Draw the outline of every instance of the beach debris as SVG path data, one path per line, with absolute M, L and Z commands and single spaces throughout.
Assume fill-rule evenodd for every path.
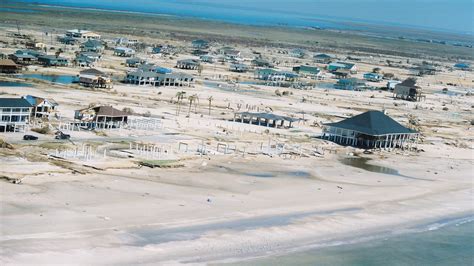
M 15 178 L 2 175 L 1 177 L 0 175 L 0 179 L 2 179 L 13 184 L 21 184 L 22 182 L 22 178 Z
M 209 198 L 207 198 L 207 202 L 209 202 L 210 204 L 211 200 L 210 198 Z
M 336 187 L 339 189 L 343 189 L 343 187 L 339 186 Z

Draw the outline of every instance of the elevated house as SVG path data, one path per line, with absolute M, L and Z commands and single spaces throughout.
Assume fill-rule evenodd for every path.
M 331 63 L 327 66 L 327 70 L 330 72 L 334 72 L 339 70 L 344 69 L 348 70 L 353 74 L 357 73 L 357 69 L 356 65 L 352 63 L 342 62 L 333 62 L 335 63 Z
M 317 63 L 325 64 L 329 64 L 333 59 L 334 57 L 330 55 L 322 53 L 321 53 L 313 56 L 313 60 Z
M 378 111 L 369 111 L 335 123 L 327 123 L 323 125 L 322 139 L 330 140 L 339 144 L 344 145 L 352 146 L 365 149 L 375 149 L 410 148 L 417 143 L 419 133 L 400 124 L 382 112 Z
M 32 117 L 41 118 L 45 118 L 49 119 L 52 115 L 56 115 L 58 112 L 58 108 L 59 104 L 55 101 L 52 99 L 48 99 L 40 97 L 30 95 L 26 95 L 26 96 L 21 97 L 26 100 L 31 104 L 33 108 L 31 113 Z
M 91 31 L 78 29 L 72 29 L 74 30 L 70 30 L 66 31 L 65 35 L 66 37 L 70 37 L 76 39 L 87 40 L 92 39 L 97 40 L 101 38 L 101 35 Z
M 131 56 L 135 55 L 135 50 L 131 48 L 125 47 L 116 47 L 114 50 L 114 55 L 124 57 L 131 57 Z
M 363 76 L 364 79 L 368 81 L 377 82 L 381 81 L 383 78 L 384 77 L 380 74 L 376 73 L 365 73 Z
M 133 71 L 126 74 L 125 82 L 130 84 L 142 86 L 177 86 L 175 87 L 190 86 L 194 81 L 194 76 L 184 73 L 160 73 L 149 71 L 145 71 L 141 69 L 136 70 L 138 71 Z
M 32 105 L 26 100 L 22 98 L 0 98 L 0 132 L 24 132 L 28 125 L 32 109 Z
M 197 49 L 193 50 L 192 54 L 196 56 L 200 56 L 209 54 L 209 51 L 200 49 Z
M 249 67 L 247 65 L 243 64 L 231 64 L 229 68 L 230 71 L 232 72 L 236 72 L 243 73 L 248 71 L 249 69 Z
M 80 126 L 86 127 L 89 129 L 105 129 L 120 128 L 127 124 L 129 114 L 123 111 L 114 108 L 110 106 L 99 106 L 95 107 L 92 107 L 79 110 L 76 110 L 74 115 L 75 123 Z
M 140 43 L 139 42 L 137 39 L 131 39 L 124 37 L 118 37 L 120 38 L 116 38 L 113 40 L 113 44 L 118 45 L 124 46 L 126 47 L 135 46 Z
M 81 71 L 79 74 L 79 83 L 83 86 L 87 87 L 100 88 L 112 88 L 113 85 L 111 80 L 107 74 L 103 72 L 96 69 L 91 68 Z
M 234 61 L 239 59 L 241 55 L 241 52 L 231 47 L 223 47 L 218 50 L 218 52 L 219 54 L 224 56 L 225 61 Z
M 127 65 L 125 66 L 132 67 L 137 67 L 141 65 L 146 63 L 146 60 L 144 59 L 138 58 L 134 57 L 136 58 L 132 58 L 126 59 L 125 64 Z
M 367 89 L 367 85 L 365 82 L 365 81 L 355 78 L 349 78 L 347 79 L 339 79 L 337 83 L 333 86 L 337 89 L 346 90 L 362 91 L 361 90 Z
M 176 48 L 170 45 L 158 45 L 160 46 L 152 47 L 151 53 L 154 54 L 161 54 L 166 55 L 173 54 L 176 50 Z
M 334 78 L 341 79 L 351 78 L 351 74 L 350 70 L 342 68 L 337 70 L 336 70 L 331 73 L 336 77 Z
M 201 55 L 200 57 L 200 61 L 202 62 L 209 63 L 213 63 L 215 62 L 215 58 L 213 56 L 209 55 Z
M 318 79 L 319 78 L 321 74 L 321 70 L 317 67 L 304 65 L 300 65 L 300 66 L 293 67 L 293 71 L 295 72 L 301 76 L 308 78 L 314 79 Z
M 43 65 L 46 66 L 68 66 L 69 62 L 66 58 L 54 55 L 43 55 L 38 57 L 38 62 Z
M 81 51 L 84 52 L 88 52 L 101 53 L 103 52 L 105 47 L 104 46 L 101 41 L 94 39 L 90 39 L 85 42 L 81 44 Z
M 261 58 L 256 58 L 251 61 L 252 66 L 256 67 L 269 68 L 274 68 L 274 65 L 269 61 L 265 59 Z
M 11 54 L 10 53 L 9 58 L 17 64 L 22 65 L 30 65 L 35 64 L 38 62 L 38 58 L 34 56 L 27 54 Z
M 306 51 L 304 49 L 298 48 L 294 48 L 296 49 L 292 49 L 289 53 L 289 54 L 291 57 L 300 58 L 304 58 L 306 55 Z
M 387 89 L 390 90 L 394 90 L 396 85 L 401 83 L 401 81 L 397 80 L 388 80 L 386 86 Z
M 205 49 L 209 48 L 209 42 L 205 40 L 199 39 L 195 40 L 193 40 L 192 43 L 192 47 L 195 49 Z
M 417 83 L 416 79 L 412 78 L 407 78 L 407 79 L 400 83 L 396 85 L 393 92 L 395 100 L 396 99 L 401 99 L 409 101 L 420 101 L 425 98 L 425 97 L 422 92 L 422 88 L 417 85 Z
M 185 59 L 183 60 L 178 60 L 176 66 L 176 68 L 188 70 L 197 70 L 200 66 L 200 61 L 195 59 Z
M 79 40 L 76 38 L 75 38 L 68 36 L 58 36 L 57 40 L 61 43 L 67 45 L 75 45 L 79 43 Z
M 21 67 L 16 64 L 13 60 L 9 59 L 0 59 L 0 73 L 10 74 L 14 74 L 19 72 L 21 69 Z

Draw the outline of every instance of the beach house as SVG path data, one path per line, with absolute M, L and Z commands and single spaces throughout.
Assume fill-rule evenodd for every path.
M 105 129 L 120 128 L 127 124 L 129 114 L 123 111 L 114 108 L 110 106 L 99 106 L 95 107 L 92 107 L 79 110 L 76 110 L 74 115 L 75 123 L 82 126 L 85 126 L 90 129 Z
M 66 58 L 54 55 L 40 55 L 42 56 L 38 56 L 38 62 L 43 65 L 46 66 L 68 66 L 69 62 L 70 61 Z
M 256 67 L 269 68 L 274 68 L 274 65 L 269 61 L 265 59 L 261 58 L 256 58 L 251 61 L 252 66 Z
M 0 118 L 1 116 L 0 125 L 0 132 L 24 132 L 28 125 L 31 113 L 33 106 L 26 100 L 22 98 L 0 98 Z
M 200 60 L 201 62 L 210 63 L 214 63 L 215 61 L 214 57 L 210 55 L 202 55 L 200 56 Z
M 333 62 L 335 63 L 331 63 L 327 66 L 327 70 L 330 72 L 334 72 L 337 71 L 341 69 L 345 69 L 351 71 L 349 72 L 353 74 L 357 73 L 357 69 L 356 65 L 352 63 L 342 62 Z
M 387 115 L 380 111 L 369 111 L 335 123 L 327 123 L 323 125 L 323 129 L 322 138 L 343 145 L 352 146 L 365 149 L 374 149 L 379 148 L 383 149 L 400 148 L 410 148 L 417 143 L 419 133 L 400 124 Z
M 71 38 L 87 40 L 92 39 L 97 40 L 101 38 L 101 35 L 91 31 L 78 29 L 72 29 L 74 30 L 70 30 L 66 31 L 65 36 L 67 37 L 71 37 Z
M 321 70 L 317 67 L 304 65 L 300 65 L 300 66 L 293 67 L 293 71 L 300 75 L 300 76 L 313 79 L 317 79 L 319 78 L 321 74 Z
M 101 41 L 94 39 L 90 39 L 80 45 L 82 53 L 83 52 L 87 52 L 102 53 L 104 49 L 104 46 Z
M 364 79 L 368 81 L 377 82 L 381 81 L 383 78 L 384 77 L 380 74 L 376 73 L 365 73 L 363 76 Z
M 470 70 L 470 64 L 466 63 L 456 63 L 454 66 L 455 69 L 459 70 L 463 70 L 465 71 Z
M 131 57 L 131 56 L 135 55 L 135 50 L 131 48 L 125 47 L 116 47 L 114 50 L 114 55 L 124 57 Z
M 193 40 L 192 43 L 192 47 L 195 49 L 205 49 L 209 48 L 209 42 L 205 40 L 199 39 L 195 40 Z
M 365 82 L 365 81 L 355 78 L 347 78 L 345 79 L 339 79 L 335 85 L 334 86 L 335 89 L 345 90 L 349 90 L 360 91 L 368 88 Z
M 249 68 L 247 65 L 243 64 L 235 63 L 237 64 L 230 64 L 229 70 L 232 72 L 236 72 L 241 73 L 246 72 L 250 69 Z
M 33 106 L 31 114 L 32 117 L 41 118 L 45 118 L 49 119 L 52 115 L 56 115 L 58 112 L 58 108 L 59 104 L 55 101 L 52 99 L 48 99 L 31 95 L 28 95 L 21 97 L 26 100 Z
M 401 83 L 401 81 L 397 80 L 388 80 L 386 86 L 387 90 L 394 90 L 396 85 Z
M 79 74 L 79 84 L 86 87 L 101 88 L 111 88 L 113 84 L 111 80 L 107 74 L 103 72 L 93 68 L 92 68 L 81 71 Z
M 0 59 L 0 73 L 11 74 L 18 73 L 21 69 L 21 67 L 16 64 L 13 60 L 9 59 Z
M 409 101 L 420 101 L 425 98 L 425 97 L 422 92 L 422 88 L 417 85 L 417 80 L 414 78 L 407 78 L 407 79 L 400 83 L 395 85 L 394 92 L 393 90 L 394 98 L 397 99 L 401 99 Z
M 321 53 L 313 56 L 313 60 L 317 63 L 326 64 L 330 63 L 333 59 L 334 57 L 330 55 L 322 53 Z
M 289 53 L 289 54 L 291 57 L 300 58 L 304 58 L 306 55 L 306 51 L 304 49 L 298 48 L 294 48 L 296 49 L 292 49 Z
M 125 64 L 126 66 L 131 67 L 137 67 L 141 65 L 146 63 L 146 60 L 144 59 L 138 58 L 134 57 L 136 58 L 132 58 L 126 59 Z
M 185 59 L 183 60 L 178 60 L 176 66 L 176 68 L 188 70 L 197 70 L 200 66 L 200 61 L 196 59 Z

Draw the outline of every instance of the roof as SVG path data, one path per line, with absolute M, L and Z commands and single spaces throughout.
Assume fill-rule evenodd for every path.
M 89 39 L 89 40 L 83 43 L 82 45 L 85 47 L 103 47 L 103 46 L 102 42 L 97 40 L 91 39 Z
M 332 127 L 340 128 L 357 131 L 364 134 L 376 136 L 376 135 L 399 134 L 403 134 L 418 133 L 415 131 L 405 127 L 383 113 L 383 112 L 372 110 L 367 112 L 366 112 L 339 122 L 324 124 Z
M 291 122 L 299 121 L 301 119 L 293 118 L 291 117 L 278 115 L 270 113 L 261 113 L 243 112 L 239 112 L 241 113 L 236 113 L 243 116 L 249 116 L 267 119 L 274 120 L 283 120 Z
M 107 75 L 103 72 L 93 68 L 89 68 L 91 69 L 85 69 L 87 70 L 80 71 L 80 75 L 87 75 L 99 76 L 103 76 Z
M 17 67 L 17 65 L 13 60 L 9 59 L 0 59 L 0 66 L 6 66 Z
M 409 87 L 416 87 L 416 79 L 410 78 L 408 78 L 406 79 L 398 85 Z
M 40 104 L 45 101 L 49 102 L 52 106 L 57 106 L 59 105 L 56 101 L 52 99 L 48 99 L 31 95 L 27 95 L 22 97 L 23 98 L 29 102 L 32 106 L 36 106 Z
M 97 106 L 99 107 L 95 107 L 87 108 L 79 110 L 79 112 L 83 112 L 92 111 L 94 112 L 96 116 L 102 116 L 117 117 L 128 116 L 129 114 L 125 112 L 114 108 L 110 106 Z
M 327 54 L 316 54 L 318 55 L 314 55 L 314 58 L 328 59 L 333 57 Z
M 32 106 L 28 101 L 22 98 L 0 98 L 0 107 L 19 108 L 25 107 L 27 108 L 31 108 Z

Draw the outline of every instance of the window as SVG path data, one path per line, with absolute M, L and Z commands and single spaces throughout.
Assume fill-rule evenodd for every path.
M 28 117 L 29 116 L 21 116 L 21 121 L 23 122 L 27 121 Z
M 15 112 L 21 112 L 21 108 L 13 108 L 12 111 Z
M 20 117 L 18 116 L 11 116 L 11 122 L 18 122 Z
M 10 117 L 8 116 L 2 116 L 2 121 L 5 122 L 9 122 L 10 121 Z
M 5 108 L 4 107 L 3 112 L 11 112 L 11 108 Z
M 29 108 L 23 108 L 22 111 L 25 112 L 29 112 Z

